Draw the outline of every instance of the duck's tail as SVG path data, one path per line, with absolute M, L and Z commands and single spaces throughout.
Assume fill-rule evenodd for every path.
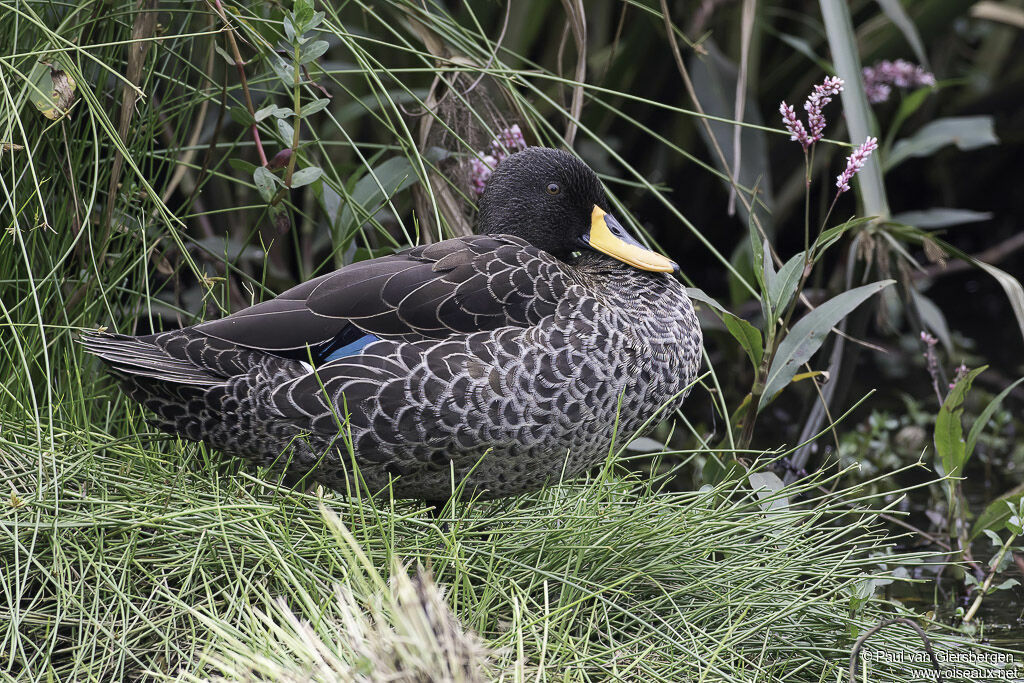
M 304 364 L 212 338 L 190 329 L 137 337 L 107 333 L 84 334 L 80 341 L 88 352 L 102 359 L 119 382 L 122 391 L 156 416 L 149 422 L 159 429 L 220 448 L 242 450 L 235 442 L 259 432 L 259 424 L 271 403 L 266 395 L 279 383 L 305 373 Z
M 196 387 L 209 387 L 224 383 L 227 377 L 197 363 L 202 354 L 174 353 L 168 350 L 166 335 L 153 335 L 136 337 L 111 333 L 86 333 L 79 340 L 87 351 L 103 360 L 114 373 L 121 377 L 137 377 L 155 380 L 153 384 L 164 382 Z M 187 351 L 187 344 L 177 344 L 181 351 Z

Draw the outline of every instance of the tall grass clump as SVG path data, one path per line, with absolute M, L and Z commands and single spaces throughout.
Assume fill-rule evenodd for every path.
M 947 670 L 951 653 L 977 647 L 973 638 L 885 597 L 884 586 L 960 554 L 908 551 L 889 526 L 912 482 L 853 477 L 833 464 L 784 487 L 774 467 L 804 451 L 766 447 L 762 428 L 785 421 L 776 404 L 753 424 L 750 395 L 763 354 L 746 366 L 754 326 L 705 295 L 704 321 L 729 350 L 715 354 L 675 428 L 662 424 L 641 458 L 615 446 L 606 465 L 586 478 L 510 500 L 453 504 L 435 516 L 417 502 L 345 498 L 329 490 L 294 491 L 203 448 L 154 431 L 74 341 L 83 329 L 143 333 L 221 316 L 332 268 L 472 230 L 475 167 L 515 124 L 529 143 L 574 148 L 601 174 L 620 218 L 656 248 L 691 252 L 694 271 L 720 273 L 728 308 L 761 311 L 776 232 L 765 156 L 753 154 L 784 131 L 709 103 L 737 78 L 711 70 L 721 56 L 697 23 L 684 31 L 655 3 L 515 3 L 511 12 L 491 3 L 466 3 L 451 11 L 432 3 L 83 2 L 0 4 L 0 218 L 0 674 L 7 680 L 608 680 L 841 681 L 857 638 L 882 619 L 907 616 L 922 624 Z M 850 258 L 847 281 L 864 276 L 863 255 L 908 248 L 876 223 L 846 221 L 829 244 Z M 734 192 L 744 217 L 735 240 L 689 218 L 707 192 Z M 918 634 L 903 625 L 876 633 L 864 647 L 876 654 L 923 651 Z M 820 274 L 833 264 L 822 260 L 807 292 L 789 292 L 786 317 L 842 285 Z M 782 441 L 808 446 L 847 406 L 826 403 L 827 421 L 802 420 Z M 729 168 L 733 146 L 704 162 L 692 151 L 742 127 L 741 168 Z M 871 681 L 907 680 L 892 657 L 871 663 Z M 690 197 L 670 184 L 685 170 L 708 184 Z M 797 395 L 822 374 L 789 375 L 783 395 Z M 917 458 L 894 474 L 928 480 Z M 779 344 L 794 328 L 769 317 L 772 336 Z M 798 179 L 823 172 L 812 161 Z

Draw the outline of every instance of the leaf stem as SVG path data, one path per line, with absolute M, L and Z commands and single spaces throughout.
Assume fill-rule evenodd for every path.
M 224 9 L 220 0 L 214 0 L 215 7 L 227 30 L 227 38 L 232 51 L 234 64 L 238 72 L 247 108 L 253 120 L 251 131 L 262 166 L 267 166 L 268 160 L 262 144 L 255 118 L 255 112 L 244 69 L 244 61 L 241 56 L 234 34 L 234 30 L 230 25 Z

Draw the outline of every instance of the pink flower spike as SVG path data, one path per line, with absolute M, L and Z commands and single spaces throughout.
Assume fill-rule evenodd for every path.
M 850 190 L 849 182 L 857 172 L 861 170 L 872 152 L 878 147 L 877 138 L 869 136 L 863 144 L 854 150 L 852 154 L 847 158 L 847 164 L 843 173 L 838 176 L 836 185 L 840 194 Z
M 920 66 L 901 59 L 895 61 L 883 60 L 872 66 L 862 68 L 862 75 L 865 91 L 871 103 L 880 103 L 888 100 L 894 86 L 900 88 L 923 87 L 930 87 L 936 84 L 935 76 Z
M 780 109 L 785 127 L 791 135 L 790 140 L 799 142 L 803 146 L 805 150 L 809 147 L 811 143 L 802 122 L 797 118 L 793 106 L 788 106 L 784 100 L 780 105 Z
M 827 77 L 822 84 L 814 86 L 814 90 L 805 102 L 804 107 L 808 114 L 808 124 L 810 145 L 822 138 L 826 123 L 822 110 L 831 101 L 832 97 L 843 91 L 844 81 L 838 77 Z

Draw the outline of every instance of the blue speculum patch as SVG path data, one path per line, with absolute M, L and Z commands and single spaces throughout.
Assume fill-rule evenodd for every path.
M 355 355 L 361 352 L 363 348 L 372 343 L 380 340 L 380 338 L 373 334 L 365 334 L 365 335 L 330 352 L 321 362 L 325 363 L 349 356 Z

